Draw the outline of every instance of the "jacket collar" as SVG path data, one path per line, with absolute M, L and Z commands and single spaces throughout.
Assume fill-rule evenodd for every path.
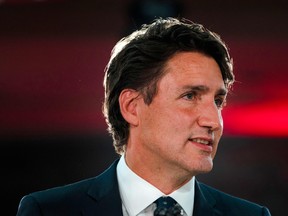
M 199 183 L 196 179 L 195 184 L 195 200 L 194 207 L 193 216 L 204 216 L 202 215 L 209 216 L 221 216 L 222 214 L 222 212 L 218 211 L 215 205 L 216 205 L 216 201 L 212 195 L 202 183 Z
M 117 159 L 107 170 L 97 177 L 95 178 L 88 191 L 88 196 L 92 197 L 92 204 L 87 206 L 84 210 L 82 214 L 86 216 L 99 215 L 104 215 L 123 216 L 122 209 L 122 204 L 119 191 L 116 172 L 116 168 L 118 161 Z
M 83 212 L 83 215 L 88 216 L 93 215 L 92 212 L 96 214 L 101 214 L 117 216 L 123 216 L 122 209 L 122 204 L 119 191 L 117 178 L 116 169 L 119 159 L 118 159 L 104 172 L 102 174 L 95 178 L 88 191 L 88 194 L 96 204 L 87 206 Z M 222 216 L 222 213 L 215 208 L 216 201 L 212 195 L 207 188 L 207 187 L 195 180 L 195 194 L 193 216 Z

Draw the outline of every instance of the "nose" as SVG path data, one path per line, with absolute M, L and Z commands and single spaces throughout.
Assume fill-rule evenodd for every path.
M 202 127 L 208 128 L 210 132 L 211 131 L 215 131 L 222 130 L 223 126 L 223 121 L 221 111 L 215 104 L 215 103 L 212 104 L 203 106 L 199 111 L 198 124 Z

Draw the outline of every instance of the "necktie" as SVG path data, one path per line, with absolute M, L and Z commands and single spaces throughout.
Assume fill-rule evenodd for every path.
M 184 215 L 184 213 L 182 209 L 173 198 L 169 197 L 170 196 L 164 197 L 164 196 L 159 198 L 153 203 L 156 203 L 157 207 L 155 211 L 154 212 L 154 216 L 180 216 Z

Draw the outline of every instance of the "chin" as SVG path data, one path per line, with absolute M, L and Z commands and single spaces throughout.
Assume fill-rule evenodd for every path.
M 211 160 L 208 160 L 200 162 L 195 168 L 190 171 L 197 173 L 195 174 L 204 174 L 210 172 L 213 168 L 213 161 Z
M 210 168 L 203 169 L 200 171 L 202 175 L 203 174 L 208 173 L 213 170 L 211 169 L 214 167 L 210 167 Z

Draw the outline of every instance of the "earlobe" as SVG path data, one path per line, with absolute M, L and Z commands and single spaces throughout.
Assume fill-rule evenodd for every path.
M 138 120 L 137 109 L 137 98 L 139 95 L 139 93 L 132 89 L 125 89 L 120 93 L 119 100 L 119 104 L 121 113 L 124 119 L 130 124 L 136 126 L 138 125 Z

